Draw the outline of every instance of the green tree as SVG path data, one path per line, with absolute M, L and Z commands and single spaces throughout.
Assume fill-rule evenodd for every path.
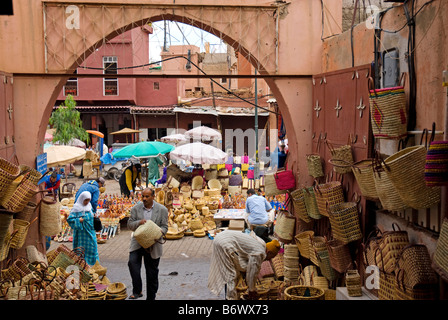
M 82 126 L 82 122 L 80 118 L 80 112 L 76 110 L 76 103 L 72 96 L 73 95 L 68 95 L 64 103 L 60 105 L 58 109 L 53 112 L 49 120 L 49 124 L 52 125 L 55 130 L 53 141 L 62 143 L 63 144 L 67 144 L 71 139 L 76 138 L 81 140 L 89 144 L 89 136 L 85 129 Z

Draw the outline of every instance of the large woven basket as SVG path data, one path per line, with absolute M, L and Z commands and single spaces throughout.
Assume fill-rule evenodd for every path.
M 333 269 L 342 274 L 348 270 L 352 268 L 353 263 L 350 252 L 349 247 L 341 241 L 337 239 L 333 239 L 326 242 L 328 250 L 331 265 Z
M 39 181 L 42 177 L 42 175 L 40 172 L 33 168 L 29 166 L 21 164 L 19 166 L 21 173 L 28 172 L 30 172 L 30 176 L 29 177 L 30 181 L 36 185 L 37 185 Z
M 314 235 L 314 231 L 308 230 L 309 231 L 304 231 L 300 233 L 295 236 L 295 241 L 298 248 L 301 256 L 308 259 L 310 258 L 310 253 L 312 246 L 312 238 Z
M 398 139 L 407 135 L 407 122 L 406 99 L 404 88 L 403 86 L 379 89 L 373 89 L 373 79 L 369 79 L 369 100 L 371 121 L 372 131 L 375 138 L 387 138 Z
M 159 239 L 163 236 L 163 233 L 160 227 L 151 220 L 147 220 L 144 224 L 139 226 L 134 232 L 134 236 L 138 243 L 145 249 L 150 247 Z
M 33 221 L 29 222 L 25 220 L 18 219 L 14 219 L 13 222 L 13 230 L 18 232 L 12 240 L 10 246 L 14 249 L 18 249 L 22 248 L 22 247 L 25 242 L 28 232 L 30 225 L 37 220 L 37 216 Z
M 374 177 L 375 185 L 380 202 L 382 206 L 385 210 L 394 211 L 398 211 L 406 209 L 408 207 L 403 201 L 389 177 L 384 171 L 374 171 Z
M 22 211 L 27 204 L 35 194 L 39 193 L 39 189 L 30 177 L 32 173 L 28 172 L 27 174 L 21 175 L 15 179 L 10 184 L 2 193 L 0 204 L 6 209 L 12 212 L 16 213 Z
M 395 223 L 392 224 L 393 230 L 391 231 L 385 231 L 380 238 L 378 248 L 375 252 L 375 265 L 376 265 L 385 272 L 390 273 L 394 271 L 396 266 L 396 260 L 399 256 L 402 249 L 409 244 L 408 232 L 400 230 L 399 226 Z
M 342 186 L 341 182 L 337 181 L 332 181 L 314 186 L 314 192 L 319 211 L 320 214 L 324 216 L 329 217 L 328 208 L 333 205 L 344 202 L 344 195 Z
M 303 189 L 303 195 L 305 204 L 307 211 L 308 216 L 312 218 L 313 219 L 317 220 L 322 218 L 322 216 L 319 212 L 319 209 L 317 203 L 315 194 L 314 189 L 313 187 L 307 187 Z
M 280 210 L 278 214 L 277 213 L 276 223 L 274 227 L 274 234 L 278 240 L 284 243 L 289 243 L 293 241 L 295 232 L 296 218 L 287 211 L 285 210 Z
M 275 179 L 274 174 L 268 174 L 266 175 L 265 176 L 264 184 L 265 190 L 265 196 L 269 197 L 286 193 L 286 190 L 279 190 L 277 187 L 277 185 Z
M 419 209 L 428 208 L 440 202 L 440 198 L 441 194 L 440 187 L 427 187 L 424 178 L 425 173 L 426 149 L 424 146 L 420 145 L 406 148 L 397 152 L 384 160 L 386 168 L 385 172 L 390 179 L 401 198 L 406 205 L 415 209 Z
M 328 142 L 326 142 L 332 156 L 329 162 L 334 165 L 334 169 L 335 173 L 344 174 L 352 172 L 351 165 L 354 161 L 353 160 L 352 148 L 350 144 L 340 146 L 335 148 L 333 145 Z
M 0 195 L 20 173 L 20 168 L 19 166 L 12 163 L 5 159 L 0 157 Z
M 411 244 L 413 245 L 408 245 L 402 249 L 397 260 L 397 268 L 402 269 L 403 271 L 403 281 L 404 285 L 411 288 L 415 288 L 424 285 L 435 285 L 438 281 L 437 276 L 431 265 L 431 259 L 427 247 L 424 245 Z
M 439 186 L 446 186 L 448 183 L 448 141 L 432 141 L 430 145 L 426 156 L 425 169 L 425 182 L 428 187 Z
M 57 235 L 62 229 L 60 211 L 60 203 L 51 197 L 44 197 L 40 203 L 40 225 L 39 227 L 41 235 L 46 236 L 50 236 Z
M 437 300 L 437 294 L 438 286 L 431 284 L 427 285 L 423 285 L 413 288 L 405 284 L 403 278 L 403 269 L 397 269 L 396 278 L 396 284 L 394 292 L 394 300 Z
M 31 221 L 33 215 L 37 207 L 37 204 L 33 202 L 29 201 L 22 210 L 21 212 L 16 213 L 15 218 L 27 221 Z
M 13 219 L 13 212 L 10 212 L 2 208 L 0 208 L 0 251 L 5 244 L 6 246 L 5 240 L 9 233 L 8 232 L 9 227 Z
M 285 289 L 284 294 L 284 299 L 287 300 L 324 300 L 325 296 L 325 291 L 319 288 L 311 286 L 302 286 L 299 285 L 295 286 L 291 286 Z
M 306 222 L 311 222 L 312 220 L 308 214 L 308 213 L 305 202 L 304 194 L 304 190 L 302 189 L 297 189 L 290 193 L 292 198 L 294 208 L 294 212 L 297 217 Z
M 435 271 L 446 281 L 448 281 L 448 218 L 444 218 L 442 224 L 433 259 L 432 265 Z
M 369 200 L 378 200 L 379 198 L 374 178 L 373 164 L 371 159 L 367 159 L 356 162 L 352 165 L 352 171 L 358 184 L 359 188 L 361 192 L 362 196 Z
M 331 226 L 332 233 L 334 238 L 340 240 L 344 243 L 347 243 L 359 240 L 363 237 L 360 227 L 358 212 L 358 206 L 356 202 L 343 202 L 330 206 L 328 212 L 330 213 L 329 218 Z
M 328 250 L 317 251 L 317 254 L 319 263 L 318 265 L 322 274 L 328 281 L 332 281 L 336 280 L 339 276 L 338 272 L 331 266 L 330 258 L 329 255 Z

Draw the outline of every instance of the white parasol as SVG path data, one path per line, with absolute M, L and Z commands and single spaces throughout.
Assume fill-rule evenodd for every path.
M 228 155 L 221 150 L 215 147 L 199 142 L 194 143 L 186 144 L 176 148 L 170 152 L 170 159 L 175 160 L 182 160 L 189 161 L 195 164 L 220 164 L 224 163 L 227 159 Z
M 204 140 L 208 141 L 213 140 L 221 140 L 222 136 L 220 132 L 214 129 L 204 126 L 199 126 L 185 132 L 185 137 L 190 138 L 196 140 Z
M 187 140 L 184 134 L 172 134 L 160 138 L 161 141 L 166 143 L 170 143 L 179 144 L 187 141 Z

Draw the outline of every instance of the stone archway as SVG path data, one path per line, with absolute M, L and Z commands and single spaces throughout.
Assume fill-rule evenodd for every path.
M 296 171 L 306 171 L 306 163 L 296 155 L 311 151 L 311 130 L 310 112 L 312 104 L 311 94 L 312 90 L 311 75 L 321 72 L 321 3 L 314 1 L 288 2 L 283 15 L 275 15 L 278 3 L 285 3 L 273 1 L 272 4 L 259 0 L 231 1 L 225 5 L 216 5 L 214 0 L 177 0 L 175 5 L 171 0 L 159 0 L 157 4 L 148 4 L 143 0 L 135 0 L 131 3 L 115 0 L 105 3 L 94 0 L 72 3 L 63 0 L 33 1 L 26 6 L 21 1 L 15 0 L 14 6 L 16 15 L 12 17 L 0 17 L 0 24 L 4 31 L 0 35 L 0 69 L 14 74 L 15 138 L 20 163 L 34 164 L 36 155 L 42 152 L 42 139 L 57 95 L 74 68 L 93 49 L 104 41 L 123 30 L 155 18 L 170 17 L 181 22 L 192 22 L 205 30 L 226 38 L 228 42 L 249 60 L 259 70 L 259 74 L 284 76 L 277 78 L 265 78 L 276 98 L 287 128 L 291 155 L 289 160 L 297 161 Z M 67 19 L 74 11 L 66 11 L 68 6 L 73 4 L 91 8 L 97 12 L 109 7 L 121 15 L 106 13 L 104 21 L 97 19 L 82 29 L 87 16 L 82 14 L 83 9 L 79 11 L 79 28 L 67 29 L 67 25 L 76 26 L 75 21 Z M 336 12 L 340 11 L 340 1 L 325 1 L 327 9 Z M 242 14 L 250 13 L 259 19 L 253 20 Z M 57 37 L 49 36 L 54 31 Z

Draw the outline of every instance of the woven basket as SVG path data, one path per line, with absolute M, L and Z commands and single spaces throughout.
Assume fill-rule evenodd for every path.
M 425 168 L 425 180 L 426 186 L 430 187 L 437 186 L 446 186 L 448 183 L 448 141 L 432 141 L 428 149 L 426 157 Z
M 280 241 L 284 243 L 291 243 L 294 239 L 295 228 L 296 222 L 296 218 L 290 214 L 285 210 L 280 210 L 276 218 L 276 223 L 274 227 L 274 234 L 276 238 Z
M 56 235 L 62 230 L 60 212 L 60 203 L 51 197 L 44 197 L 40 203 L 40 227 L 39 225 L 41 235 L 46 236 L 51 236 Z
M 5 241 L 8 236 L 9 239 L 10 235 L 8 231 L 10 225 L 13 219 L 13 213 L 1 208 L 0 209 L 0 251 L 2 250 L 3 246 L 6 246 L 6 241 Z
M 361 193 L 366 199 L 375 201 L 380 199 L 379 198 L 374 178 L 373 166 L 372 159 L 365 159 L 367 160 L 358 161 L 352 165 L 352 171 L 358 184 Z
M 237 194 L 241 194 L 242 191 L 241 186 L 230 186 L 229 184 L 228 189 L 228 191 L 229 195 L 233 196 Z
M 292 198 L 294 209 L 294 213 L 295 213 L 297 217 L 306 222 L 311 222 L 312 220 L 308 214 L 305 202 L 303 189 L 297 189 L 290 193 Z
M 448 281 L 448 218 L 444 218 L 442 224 L 439 236 L 434 254 L 433 259 L 432 265 L 435 271 L 446 281 Z
M 345 277 L 347 290 L 349 296 L 352 297 L 362 296 L 362 285 L 361 278 L 358 272 L 358 270 L 347 270 Z
M 310 253 L 312 246 L 312 238 L 314 235 L 314 231 L 308 230 L 310 231 L 304 231 L 298 234 L 294 237 L 295 241 L 296 244 L 299 250 L 301 256 L 308 259 L 310 258 Z
M 415 288 L 424 285 L 432 285 L 438 282 L 437 276 L 431 265 L 431 259 L 427 247 L 424 245 L 418 245 L 415 244 L 406 246 L 402 249 L 397 260 L 397 268 L 402 269 L 403 273 L 403 282 L 406 287 Z
M 309 258 L 315 265 L 319 266 L 320 260 L 319 262 L 318 251 L 327 251 L 327 249 L 325 243 L 325 238 L 321 236 L 312 236 L 311 240 L 311 244 L 309 248 Z
M 438 286 L 434 285 L 422 285 L 415 288 L 410 287 L 405 284 L 403 278 L 403 269 L 397 269 L 396 278 L 396 284 L 394 292 L 394 300 L 437 300 L 437 294 Z
M 200 190 L 202 189 L 204 180 L 203 180 L 202 176 L 196 176 L 192 178 L 192 182 L 191 187 L 192 190 Z
M 328 211 L 330 213 L 329 218 L 331 226 L 332 233 L 334 238 L 340 240 L 344 243 L 347 243 L 359 240 L 363 237 L 360 227 L 359 219 L 358 214 L 358 206 L 356 202 L 344 202 L 342 203 L 336 204 L 330 207 Z
M 265 178 L 264 182 L 265 192 L 265 196 L 268 197 L 282 194 L 286 193 L 286 190 L 279 190 L 277 187 L 277 185 L 275 179 L 274 174 L 268 174 L 264 176 Z
M 378 296 L 379 300 L 394 300 L 395 290 L 397 285 L 395 277 L 395 273 L 386 273 L 380 270 L 379 269 L 380 280 L 379 285 Z
M 139 226 L 135 231 L 134 233 L 134 237 L 141 246 L 146 249 L 150 247 L 155 244 L 155 242 L 163 236 L 163 233 L 160 227 L 151 220 L 147 220 L 144 224 Z
M 210 190 L 211 189 L 216 189 L 220 190 L 222 189 L 222 185 L 220 181 L 221 180 L 216 179 L 213 179 L 209 180 L 207 184 Z
M 419 209 L 428 208 L 440 202 L 440 198 L 441 194 L 440 187 L 427 187 L 424 178 L 425 173 L 426 149 L 424 146 L 420 145 L 406 148 L 397 152 L 384 160 L 386 168 L 385 172 L 387 174 L 401 198 L 406 205 L 415 209 Z
M 326 143 L 330 151 L 332 157 L 330 163 L 334 165 L 334 169 L 335 173 L 344 174 L 352 172 L 351 165 L 354 161 L 353 160 L 352 148 L 350 144 L 340 146 L 335 148 L 334 146 L 327 141 Z
M 182 194 L 184 198 L 184 199 L 191 198 L 191 187 L 187 185 L 183 185 L 182 187 L 181 185 L 180 191 Z
M 314 189 L 313 187 L 307 187 L 303 189 L 303 195 L 305 204 L 307 211 L 308 216 L 312 218 L 313 219 L 317 220 L 322 218 L 322 216 L 319 212 L 319 210 L 316 199 Z
M 309 175 L 315 178 L 322 177 L 324 176 L 323 168 L 322 164 L 322 160 L 319 154 L 308 154 L 307 156 L 306 154 L 307 166 Z
M 22 211 L 27 204 L 33 196 L 39 192 L 39 188 L 30 180 L 31 174 L 29 171 L 27 174 L 21 175 L 11 182 L 9 186 L 2 192 L 3 194 L 0 203 L 4 208 L 12 212 L 16 213 Z
M 42 174 L 38 171 L 37 170 L 26 165 L 21 164 L 19 166 L 21 173 L 28 172 L 30 172 L 30 176 L 29 177 L 30 181 L 36 185 L 38 185 L 39 180 L 42 178 Z
M 11 182 L 19 176 L 20 172 L 20 167 L 0 157 L 0 194 L 9 186 Z
M 285 289 L 284 294 L 284 299 L 287 300 L 324 300 L 325 296 L 325 291 L 319 288 L 318 288 L 311 286 L 302 286 L 298 285 L 300 286 L 291 286 Z
M 396 266 L 396 260 L 399 256 L 402 249 L 408 245 L 409 243 L 408 233 L 405 231 L 401 231 L 399 227 L 396 223 L 392 223 L 393 231 L 385 231 L 382 235 L 379 241 L 378 249 L 375 253 L 375 265 L 376 265 L 385 272 L 390 273 L 394 271 Z
M 217 179 L 218 177 L 218 171 L 216 170 L 205 170 L 205 180 L 208 181 L 212 180 L 213 179 Z
M 284 259 L 283 254 L 280 253 L 275 256 L 275 257 L 271 259 L 272 266 L 275 274 L 275 277 L 279 280 L 283 280 L 284 276 Z
M 384 171 L 374 171 L 374 177 L 375 185 L 379 199 L 383 208 L 390 211 L 398 211 L 406 209 L 407 205 L 403 201 L 389 177 Z
M 14 219 L 13 222 L 13 230 L 17 232 L 13 239 L 11 241 L 11 245 L 10 243 L 11 248 L 15 249 L 19 249 L 22 248 L 22 247 L 25 242 L 28 232 L 30 225 L 37 220 L 37 217 L 30 222 L 24 220 L 18 219 Z
M 369 78 L 369 100 L 372 131 L 375 138 L 387 138 L 398 139 L 407 135 L 407 122 L 406 99 L 404 88 L 404 86 L 380 89 L 373 89 L 373 79 Z
M 28 202 L 25 206 L 21 212 L 16 213 L 15 218 L 27 221 L 31 221 L 33 215 L 37 207 L 37 204 L 33 202 Z
M 319 211 L 320 214 L 324 216 L 329 217 L 328 209 L 330 206 L 344 202 L 344 195 L 342 186 L 341 182 L 337 181 L 332 181 L 322 184 L 320 184 L 314 187 L 314 192 Z
M 348 246 L 341 241 L 336 239 L 334 239 L 326 242 L 331 265 L 333 269 L 342 274 L 344 274 L 347 270 L 351 269 L 353 264 L 350 252 Z
M 320 269 L 321 273 L 328 281 L 332 281 L 336 280 L 339 276 L 338 272 L 331 266 L 330 258 L 329 255 L 328 250 L 317 251 L 317 255 L 319 263 L 318 265 Z

